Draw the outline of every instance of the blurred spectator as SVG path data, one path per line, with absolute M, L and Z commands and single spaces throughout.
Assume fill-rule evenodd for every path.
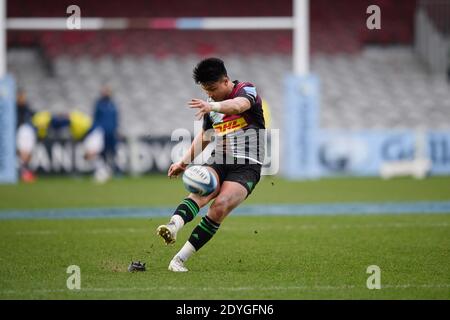
M 101 154 L 103 161 L 97 161 L 96 166 L 97 175 L 102 178 L 99 180 L 107 180 L 116 169 L 114 160 L 115 158 L 117 141 L 118 121 L 118 113 L 117 108 L 112 98 L 112 89 L 106 85 L 101 88 L 101 96 L 96 102 L 94 114 L 94 127 L 102 130 L 104 138 L 104 148 Z
M 84 147 L 85 155 L 85 159 L 93 161 L 97 165 L 98 160 L 102 164 L 99 168 L 104 169 L 103 161 L 98 158 L 104 150 L 104 142 L 105 138 L 104 131 L 101 127 L 95 127 L 90 116 L 81 112 L 76 110 L 65 113 L 52 114 L 51 112 L 43 110 L 35 113 L 25 122 L 20 125 L 17 132 L 17 149 L 19 156 L 22 180 L 26 182 L 32 182 L 37 178 L 29 166 L 33 151 L 38 140 L 43 140 L 49 137 L 60 138 L 65 135 L 75 142 L 82 142 Z M 110 174 L 105 175 L 101 170 L 98 173 L 96 169 L 94 177 L 98 182 L 104 182 L 109 179 Z
M 31 123 L 34 112 L 30 107 L 28 103 L 26 94 L 24 90 L 19 89 L 16 96 L 17 114 L 17 131 L 16 142 L 19 159 L 19 167 L 21 180 L 25 182 L 33 182 L 36 178 L 34 172 L 29 168 L 29 164 L 36 138 L 34 129 Z
M 32 115 L 33 117 L 34 112 L 30 107 L 28 103 L 26 94 L 24 90 L 23 89 L 19 89 L 17 93 L 16 103 L 17 107 L 17 128 L 21 125 L 27 122 L 29 123 L 31 120 Z
M 263 116 L 264 114 L 265 127 L 266 129 L 270 129 L 271 127 L 271 118 L 272 120 L 271 113 L 271 109 L 269 106 L 268 102 L 264 99 L 262 100 Z

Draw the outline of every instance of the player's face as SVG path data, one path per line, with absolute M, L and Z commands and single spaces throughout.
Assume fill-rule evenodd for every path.
M 230 94 L 229 84 L 229 80 L 228 78 L 224 78 L 220 80 L 219 81 L 210 83 L 204 84 L 201 85 L 202 89 L 206 92 L 207 95 L 215 101 L 220 101 L 225 100 L 228 95 Z

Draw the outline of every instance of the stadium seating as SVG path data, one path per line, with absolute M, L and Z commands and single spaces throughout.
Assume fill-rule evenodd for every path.
M 117 58 L 106 56 L 95 58 L 83 55 L 77 57 L 61 56 L 55 58 L 52 68 L 53 77 L 49 77 L 49 73 L 38 54 L 28 50 L 16 50 L 9 57 L 9 67 L 19 78 L 19 84 L 26 88 L 31 102 L 36 109 L 48 109 L 59 111 L 75 107 L 88 113 L 102 83 L 109 82 L 115 89 L 115 97 L 122 115 L 122 126 L 126 134 L 169 134 L 174 128 L 185 127 L 192 131 L 192 124 L 184 119 L 192 119 L 194 113 L 186 107 L 187 98 L 202 97 L 204 93 L 191 81 L 191 71 L 199 57 L 195 55 L 173 56 L 169 59 L 160 59 L 152 55 L 147 55 L 137 58 L 127 55 Z M 383 48 L 365 48 L 359 55 L 340 54 L 336 55 L 317 54 L 312 60 L 312 71 L 319 75 L 322 83 L 321 126 L 328 128 L 355 128 L 412 127 L 420 125 L 436 128 L 448 127 L 450 116 L 450 91 L 444 79 L 431 77 L 414 55 L 410 47 Z M 291 60 L 280 54 L 266 55 L 227 55 L 223 57 L 233 78 L 253 81 L 272 108 L 273 126 L 279 127 L 283 108 L 283 76 L 291 70 Z
M 280 127 L 283 108 L 283 76 L 291 70 L 292 34 L 287 30 L 261 31 L 222 31 L 129 30 L 125 31 L 74 31 L 8 32 L 8 67 L 28 93 L 31 105 L 36 108 L 63 112 L 74 107 L 89 113 L 102 84 L 107 82 L 113 86 L 115 99 L 120 109 L 122 133 L 129 135 L 166 135 L 179 126 L 193 130 L 191 122 L 186 124 L 185 119 L 191 119 L 194 113 L 186 107 L 187 98 L 204 96 L 200 89 L 191 79 L 192 68 L 201 57 L 215 55 L 223 57 L 233 78 L 253 81 L 272 109 L 273 127 Z M 312 71 L 318 74 L 321 80 L 321 126 L 328 128 L 361 128 L 426 126 L 436 128 L 449 126 L 450 112 L 450 91 L 445 80 L 430 76 L 412 52 L 413 26 L 415 1 L 376 1 L 383 8 L 383 30 L 371 31 L 365 27 L 366 9 L 370 2 L 365 0 L 328 1 L 314 0 L 311 4 L 311 31 Z M 229 16 L 290 16 L 292 12 L 291 0 L 283 0 L 276 7 L 268 0 L 257 1 L 255 6 L 242 6 L 241 1 L 209 2 L 199 0 L 191 7 L 181 6 L 175 1 L 135 1 L 124 7 L 117 0 L 101 6 L 91 1 L 79 1 L 83 16 L 126 17 Z M 37 3 L 30 1 L 8 1 L 8 16 L 60 16 L 70 1 L 47 0 Z

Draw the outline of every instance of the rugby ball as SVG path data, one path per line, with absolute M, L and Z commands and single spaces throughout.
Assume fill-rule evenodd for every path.
M 185 188 L 190 192 L 197 194 L 201 196 L 206 196 L 212 193 L 216 188 L 218 183 L 216 178 L 214 174 L 209 171 L 205 166 L 194 165 L 189 167 L 185 170 L 182 178 Z

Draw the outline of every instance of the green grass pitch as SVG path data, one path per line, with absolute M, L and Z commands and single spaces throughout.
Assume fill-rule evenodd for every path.
M 168 262 L 186 241 L 199 218 L 182 230 L 175 246 L 165 246 L 155 234 L 156 227 L 168 219 L 163 218 L 32 220 L 0 220 L 0 299 L 358 299 L 450 299 L 450 213 L 438 214 L 303 216 L 231 216 L 227 218 L 214 238 L 187 263 L 189 273 L 175 274 L 167 270 Z M 89 179 L 52 178 L 42 179 L 33 185 L 0 186 L 0 213 L 15 209 L 175 206 L 185 194 L 181 182 L 160 177 L 118 179 L 102 186 L 93 184 Z M 431 178 L 423 180 L 399 179 L 385 181 L 378 179 L 332 179 L 304 182 L 290 182 L 280 179 L 264 178 L 245 204 L 364 202 L 427 201 L 450 201 L 450 178 Z M 81 270 L 81 290 L 69 290 L 66 286 L 68 265 L 78 265 Z M 366 270 L 372 264 L 381 268 L 381 290 L 368 290 L 365 284 L 369 275 Z M 128 273 L 127 267 L 131 259 L 145 261 L 148 271 L 140 273 Z

